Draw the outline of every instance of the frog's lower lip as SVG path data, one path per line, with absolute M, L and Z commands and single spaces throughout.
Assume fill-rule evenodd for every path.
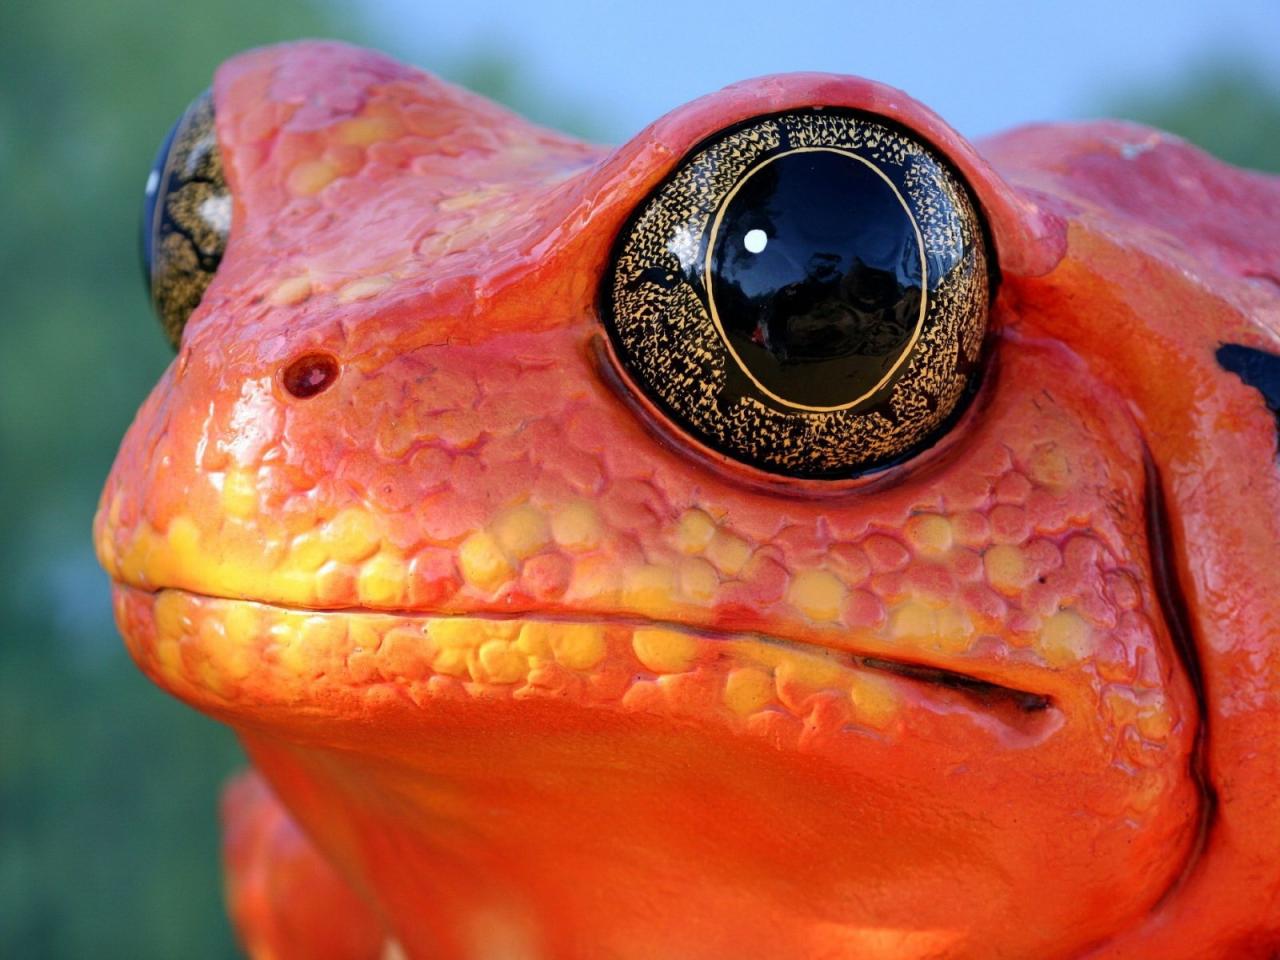
M 883 720 L 888 701 L 919 694 L 954 709 L 973 709 L 1019 729 L 1044 727 L 1038 718 L 1057 714 L 1052 696 L 997 683 L 946 667 L 827 647 L 796 639 L 594 613 L 492 612 L 445 613 L 305 608 L 243 598 L 216 597 L 173 588 L 151 591 L 116 583 L 117 617 L 135 658 L 163 684 L 250 693 L 250 700 L 297 700 L 292 692 L 318 678 L 354 690 L 374 683 L 439 684 L 457 683 L 516 692 L 586 684 L 615 690 L 609 697 L 625 699 L 644 687 L 698 683 L 715 689 L 729 710 L 743 715 L 820 693 L 835 693 L 858 708 L 877 702 L 875 719 Z

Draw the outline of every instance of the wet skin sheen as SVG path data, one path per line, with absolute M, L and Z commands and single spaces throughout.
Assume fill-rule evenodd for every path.
M 598 148 L 531 126 L 492 104 L 376 54 L 321 42 L 250 51 L 219 68 L 213 87 L 217 146 L 232 204 L 229 242 L 169 368 L 126 435 L 94 528 L 129 651 L 155 682 L 238 732 L 256 769 L 230 787 L 225 803 L 230 909 L 254 957 L 591 958 L 1264 958 L 1280 950 L 1280 489 L 1275 355 L 1280 352 L 1280 183 L 1229 167 L 1167 135 L 1122 123 L 1026 127 L 973 147 L 905 94 L 861 79 L 807 73 L 747 82 L 680 108 L 617 149 Z M 602 279 L 631 215 L 696 146 L 739 123 L 815 106 L 872 113 L 930 146 L 971 193 L 984 232 L 993 299 L 973 391 L 942 430 L 883 468 L 855 478 L 798 477 L 745 464 L 694 439 L 639 387 L 601 322 Z M 787 382 L 785 358 L 859 339 L 859 320 L 828 341 L 812 302 L 888 331 L 860 356 L 896 357 L 915 267 L 851 257 L 838 268 L 875 284 L 817 288 L 720 269 L 717 296 L 740 299 L 734 336 L 779 388 L 822 400 L 818 385 Z M 822 232 L 822 209 L 796 201 L 776 223 L 802 238 Z M 801 291 L 758 308 L 760 283 Z M 857 391 L 872 377 L 855 362 L 842 371 Z M 731 228 L 755 229 L 746 208 L 726 212 Z M 759 182 L 761 197 L 806 188 Z M 871 197 L 872 180 L 838 189 Z

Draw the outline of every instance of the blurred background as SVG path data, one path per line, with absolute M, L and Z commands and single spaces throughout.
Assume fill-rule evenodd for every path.
M 1079 0 L 1072 4 L 815 3 L 744 0 L 730 7 L 668 2 L 495 6 L 476 1 L 442 7 L 410 0 L 226 0 L 193 6 L 157 0 L 53 0 L 5 4 L 0 13 L 0 508 L 0 955 L 10 958 L 209 958 L 237 956 L 221 907 L 216 818 L 218 786 L 241 761 L 231 735 L 150 687 L 132 667 L 111 623 L 107 584 L 93 557 L 89 533 L 97 494 L 129 418 L 171 357 L 146 301 L 136 254 L 142 184 L 164 133 L 221 60 L 245 47 L 302 36 L 329 36 L 377 46 L 505 102 L 539 121 L 608 143 L 626 139 L 664 111 L 734 80 L 780 70 L 816 69 L 858 73 L 895 84 L 928 103 L 970 138 L 1025 121 L 1121 116 L 1171 129 L 1236 164 L 1280 171 L 1280 6 L 1273 0 L 1222 0 L 1214 5 L 1166 0 Z

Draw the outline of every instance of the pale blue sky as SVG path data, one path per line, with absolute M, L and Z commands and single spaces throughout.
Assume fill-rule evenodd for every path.
M 931 106 L 971 138 L 1026 121 L 1078 118 L 1092 114 L 1110 91 L 1175 84 L 1204 54 L 1240 55 L 1263 67 L 1272 84 L 1280 84 L 1280 0 L 1076 0 L 1070 3 L 993 0 L 983 3 L 929 2 L 925 0 L 816 2 L 744 0 L 738 3 L 634 2 L 629 4 L 506 2 L 475 0 L 437 4 L 414 0 L 363 0 L 362 5 L 389 50 L 420 65 L 442 69 L 479 49 L 502 49 L 515 56 L 540 100 L 564 103 L 568 112 L 584 112 L 607 140 L 623 140 L 672 107 L 739 79 L 774 72 L 811 69 L 860 74 L 899 86 Z

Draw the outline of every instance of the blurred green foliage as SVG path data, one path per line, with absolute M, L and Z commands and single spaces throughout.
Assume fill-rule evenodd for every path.
M 227 0 L 192 8 L 162 0 L 57 0 L 5 5 L 0 32 L 0 275 L 5 278 L 0 367 L 0 554 L 0 955 L 15 958 L 211 958 L 237 955 L 221 904 L 215 809 L 221 780 L 241 761 L 230 732 L 166 698 L 132 667 L 111 623 L 106 579 L 97 569 L 88 537 L 97 494 L 131 415 L 171 358 L 144 297 L 135 239 L 142 185 L 162 136 L 192 97 L 208 85 L 214 65 L 246 46 L 311 34 L 353 36 L 351 26 L 317 3 Z
M 6 6 L 0 31 L 0 269 L 5 293 L 0 362 L 0 523 L 0 956 L 28 958 L 207 958 L 235 956 L 233 939 L 224 918 L 217 865 L 216 803 L 219 785 L 241 760 L 230 733 L 162 695 L 132 668 L 110 622 L 107 583 L 93 559 L 89 531 L 97 493 L 132 414 L 171 357 L 145 301 L 134 241 L 143 180 L 164 132 L 225 57 L 247 46 L 313 34 L 361 40 L 358 29 L 333 7 L 303 0 L 226 0 L 198 7 L 198 17 L 166 0 L 54 0 Z M 1248 75 L 1226 71 L 1187 90 L 1114 103 L 1115 113 L 1170 127 L 1240 163 L 1276 170 L 1280 101 Z M 481 54 L 443 71 L 542 120 L 582 131 L 592 125 L 570 107 L 532 102 L 506 56 Z
M 1268 79 L 1259 65 L 1239 61 L 1226 53 L 1203 60 L 1185 70 L 1179 83 L 1171 89 L 1133 91 L 1104 99 L 1104 114 L 1135 120 L 1179 135 L 1232 164 L 1270 172 L 1280 172 L 1280 88 Z

